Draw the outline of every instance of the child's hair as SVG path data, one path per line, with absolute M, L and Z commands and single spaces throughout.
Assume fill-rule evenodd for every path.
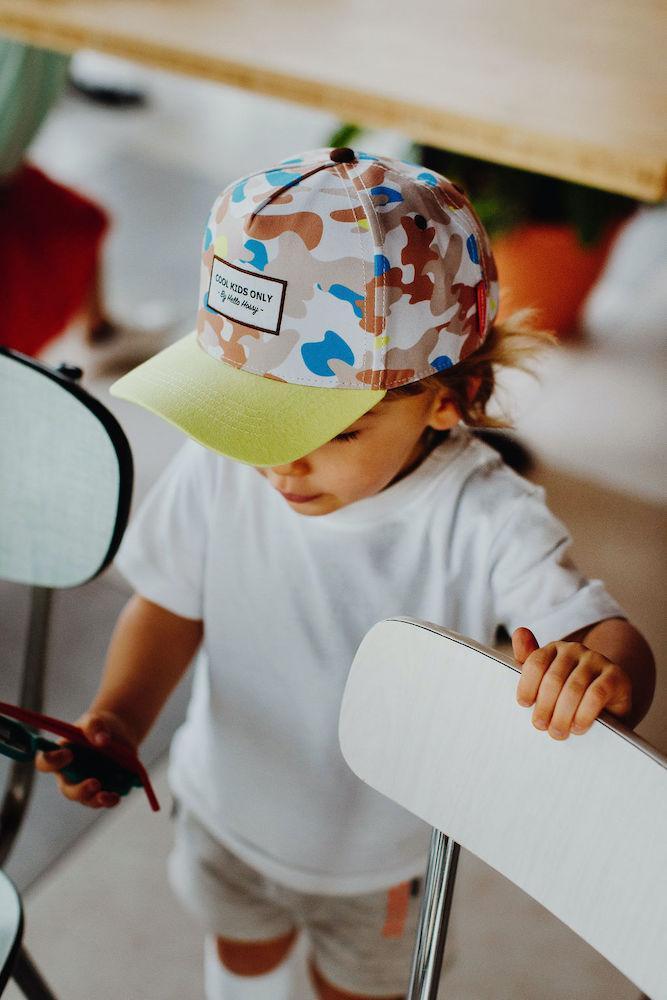
M 387 400 L 445 387 L 460 413 L 461 421 L 472 427 L 511 427 L 511 421 L 504 417 L 497 417 L 487 414 L 486 408 L 495 390 L 497 370 L 504 368 L 516 368 L 532 372 L 532 362 L 539 351 L 557 342 L 552 333 L 533 328 L 534 313 L 533 309 L 522 309 L 512 314 L 502 322 L 493 324 L 480 348 L 451 368 L 417 381 L 389 390 L 387 394 Z M 474 381 L 479 379 L 479 386 L 470 398 L 470 386 Z

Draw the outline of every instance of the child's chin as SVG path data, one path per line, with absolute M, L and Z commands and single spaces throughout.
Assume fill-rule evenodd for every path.
M 323 496 L 312 501 L 301 503 L 293 502 L 286 499 L 292 509 L 306 516 L 319 516 L 331 513 L 346 504 L 339 501 L 329 496 Z

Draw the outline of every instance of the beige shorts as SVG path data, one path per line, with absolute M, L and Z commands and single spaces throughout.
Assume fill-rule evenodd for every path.
M 373 996 L 396 996 L 406 993 L 421 899 L 421 885 L 419 880 L 391 889 L 355 896 L 314 895 L 292 890 L 265 877 L 239 859 L 211 835 L 192 814 L 179 805 L 175 825 L 175 844 L 168 863 L 169 881 L 179 900 L 204 926 L 208 933 L 238 941 L 270 940 L 287 934 L 295 927 L 305 930 L 309 939 L 314 963 L 327 981 L 345 991 Z

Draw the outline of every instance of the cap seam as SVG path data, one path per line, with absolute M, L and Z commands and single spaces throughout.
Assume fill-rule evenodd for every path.
M 233 189 L 243 180 L 244 185 L 249 181 L 261 175 L 266 173 L 275 168 L 264 168 L 245 175 L 241 178 L 237 178 L 229 182 L 220 194 L 216 200 L 217 201 L 223 199 L 226 194 Z
M 479 266 L 484 283 L 488 288 L 488 283 L 484 263 L 484 255 L 482 251 L 481 239 L 478 239 L 478 234 L 472 229 L 467 236 L 473 235 L 479 244 L 478 248 L 479 252 Z M 440 193 L 437 188 L 431 188 L 434 198 L 439 204 L 441 209 L 445 210 L 446 206 L 441 198 Z M 451 221 L 462 234 L 465 234 L 465 230 L 460 226 L 455 216 L 451 214 Z
M 414 183 L 430 193 L 438 203 L 440 209 L 447 212 L 450 217 L 453 224 L 462 235 L 474 235 L 477 239 L 477 234 L 471 229 L 468 233 L 461 225 L 458 220 L 456 213 L 467 206 L 464 205 L 459 208 L 452 209 L 445 201 L 440 190 L 437 186 L 427 184 L 415 177 L 411 179 Z M 488 284 L 484 267 L 483 256 L 480 252 L 480 269 L 486 284 Z M 384 164 L 390 173 L 395 174 L 398 173 L 392 166 Z M 480 232 L 483 232 L 482 228 L 480 223 Z M 468 203 L 472 206 L 467 198 Z
M 467 246 L 467 239 L 471 235 L 475 237 L 478 249 L 479 263 L 478 265 L 486 296 L 488 294 L 488 283 L 484 267 L 484 255 L 481 244 L 481 240 L 473 229 L 467 232 L 461 226 L 456 218 L 442 201 L 436 188 L 431 188 L 432 193 L 441 210 L 448 210 L 451 224 L 457 229 L 463 238 L 464 248 L 464 252 L 469 253 Z M 476 321 L 481 343 L 486 337 L 488 329 L 488 319 L 485 323 L 484 328 L 480 330 L 479 315 L 479 306 L 475 301 L 473 317 L 476 317 Z M 466 313 L 466 319 L 468 319 L 468 313 Z
M 353 213 L 355 208 L 349 188 L 349 183 L 351 179 L 347 170 L 343 170 L 348 164 L 342 163 L 335 166 L 342 168 L 337 172 L 348 200 L 351 209 Z M 360 254 L 363 278 L 364 294 L 364 314 L 366 314 L 366 297 L 365 292 L 367 285 L 367 280 L 366 264 L 361 229 L 357 223 L 359 245 L 361 252 Z M 359 199 L 360 207 L 365 210 L 363 205 Z
M 268 195 L 251 213 L 249 225 L 251 226 L 254 220 L 262 211 L 280 198 L 285 192 L 307 180 L 316 173 L 330 168 L 333 163 L 321 163 L 311 169 L 307 170 L 296 175 L 287 183 L 279 187 Z
M 367 299 L 366 290 L 368 286 L 366 264 L 361 226 L 357 225 L 361 262 L 364 291 L 364 302 L 363 309 L 364 319 L 367 320 Z M 354 215 L 354 205 L 349 188 L 350 183 L 354 186 L 349 175 L 349 171 L 345 171 L 344 175 L 339 173 L 339 177 L 342 183 L 351 209 Z M 358 197 L 358 202 L 367 217 L 367 213 L 362 201 Z M 372 363 L 374 365 L 375 357 L 375 344 L 373 340 Z M 340 166 L 345 168 L 346 164 L 340 164 Z M 369 235 L 372 242 L 372 234 L 369 234 Z M 374 388 L 371 383 L 370 389 Z M 373 305 L 375 307 L 375 301 Z
M 314 165 L 322 161 L 315 158 L 311 158 L 307 160 L 303 159 L 298 163 L 286 163 L 282 161 L 278 162 L 274 167 L 268 169 L 275 169 L 293 166 L 295 167 L 312 164 Z M 329 151 L 329 154 L 335 147 L 322 147 L 322 153 Z M 337 161 L 331 161 L 332 166 Z
M 303 161 L 300 163 L 283 163 L 279 162 L 270 167 L 266 167 L 244 175 L 243 178 L 237 178 L 229 182 L 216 199 L 209 213 L 209 218 L 212 213 L 213 209 L 218 202 L 222 200 L 227 193 L 235 188 L 241 180 L 245 183 L 255 178 L 278 169 L 285 169 L 291 167 L 299 169 L 305 166 L 318 164 L 318 160 L 312 159 L 309 161 Z M 323 167 L 329 164 L 322 164 Z
M 365 194 L 371 211 L 375 220 L 377 231 L 382 241 L 377 247 L 371 230 L 370 234 L 374 250 L 373 259 L 373 274 L 375 278 L 375 255 L 378 251 L 384 256 L 385 245 L 384 234 L 373 200 L 361 174 L 357 174 L 357 177 Z M 376 339 L 379 335 L 374 321 L 373 326 L 373 338 L 371 388 L 375 380 L 374 371 L 380 372 L 381 364 L 384 376 L 378 376 L 378 388 L 382 387 L 386 388 L 386 362 L 388 353 L 386 350 L 382 359 L 376 357 Z M 381 320 L 384 324 L 385 332 L 388 324 L 388 317 L 385 312 L 386 304 L 387 284 L 385 274 L 383 271 L 381 287 L 382 291 L 381 314 Z M 377 316 L 377 282 L 373 282 L 374 292 L 374 317 Z M 368 211 L 359 197 L 360 203 L 368 218 Z
M 450 218 L 450 222 L 462 237 L 467 252 L 467 238 L 472 234 L 478 243 L 479 257 L 479 270 L 488 296 L 489 283 L 484 263 L 484 255 L 476 233 L 473 228 L 466 230 L 460 223 L 456 214 L 461 209 L 453 209 L 446 203 L 437 186 L 429 185 L 413 176 L 412 182 L 431 194 L 441 211 L 445 211 Z M 394 167 L 380 157 L 377 161 L 383 166 L 390 175 L 398 174 Z M 377 220 L 378 218 L 370 193 L 360 175 L 359 180 L 368 196 Z M 486 336 L 488 325 L 488 317 L 482 337 Z M 413 376 L 411 380 L 415 381 L 418 376 Z M 399 190 L 401 177 L 399 174 Z M 465 208 L 464 204 L 461 208 Z
M 280 382 L 286 385 L 297 384 L 301 384 L 318 388 L 324 391 L 330 391 L 333 389 L 349 389 L 353 391 L 383 391 L 384 387 L 378 386 L 368 385 L 361 383 L 357 386 L 348 385 L 344 386 L 337 385 L 331 386 L 324 386 L 319 382 L 301 377 L 297 377 L 293 378 L 288 381 L 277 376 L 270 377 L 267 373 L 251 369 L 245 364 L 238 364 L 223 357 L 217 359 L 212 355 L 200 344 L 200 349 L 214 361 L 227 365 L 235 370 L 247 372 L 261 378 L 266 378 L 271 381 Z
M 346 385 L 324 386 L 318 382 L 300 377 L 296 377 L 288 381 L 278 377 L 269 378 L 267 373 L 254 370 L 244 365 L 237 364 L 225 358 L 216 358 L 199 345 L 201 349 L 213 360 L 238 370 L 247 372 L 261 378 L 267 378 L 271 381 L 281 382 L 286 385 L 295 384 L 300 384 L 317 388 L 327 391 L 334 389 L 357 391 L 386 391 L 390 388 L 394 388 L 438 373 L 430 363 L 427 368 L 415 373 L 408 379 L 403 379 L 394 383 L 390 387 L 386 385 L 365 384 L 361 382 L 357 385 Z
M 250 181 L 255 178 L 264 175 L 280 165 L 276 166 L 257 170 L 243 176 L 243 178 L 237 178 L 229 182 L 220 193 L 213 203 L 208 214 L 206 226 L 208 227 L 210 220 L 215 218 L 214 213 L 227 195 L 242 181 L 244 186 Z

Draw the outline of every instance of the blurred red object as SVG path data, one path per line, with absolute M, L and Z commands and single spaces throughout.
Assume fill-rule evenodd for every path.
M 34 166 L 24 165 L 10 180 L 0 186 L 0 344 L 34 356 L 52 339 L 61 333 L 77 315 L 85 309 L 95 281 L 101 243 L 109 222 L 107 214 L 95 204 L 52 180 Z
M 610 225 L 600 242 L 592 247 L 584 247 L 579 242 L 574 229 L 566 225 L 526 224 L 493 240 L 493 250 L 499 274 L 502 292 L 499 315 L 501 321 L 514 311 L 526 307 L 536 308 L 535 324 L 556 333 L 562 340 L 578 336 L 578 317 L 586 297 L 600 274 L 612 245 L 624 222 Z

